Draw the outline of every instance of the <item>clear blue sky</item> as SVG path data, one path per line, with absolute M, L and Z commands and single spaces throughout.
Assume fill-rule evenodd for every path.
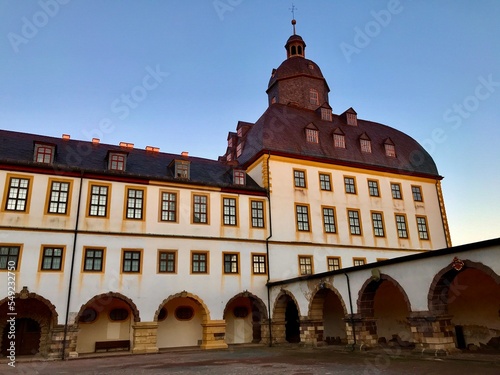
M 234 131 L 238 120 L 255 122 L 267 107 L 266 87 L 271 73 L 286 57 L 284 45 L 291 32 L 291 1 L 247 0 L 148 1 L 46 0 L 34 1 L 0 0 L 0 128 L 56 136 L 69 132 L 74 139 L 100 138 L 103 143 L 117 144 L 121 141 L 134 143 L 136 147 L 156 146 L 165 152 L 189 151 L 190 155 L 215 159 L 225 151 L 227 131 Z M 441 174 L 453 243 L 457 245 L 500 236 L 500 148 L 498 144 L 500 136 L 500 2 L 495 0 L 389 1 L 317 1 L 295 0 L 297 32 L 307 43 L 306 55 L 320 66 L 331 88 L 330 103 L 337 114 L 352 106 L 361 118 L 386 124 L 403 131 L 421 142 L 434 158 Z

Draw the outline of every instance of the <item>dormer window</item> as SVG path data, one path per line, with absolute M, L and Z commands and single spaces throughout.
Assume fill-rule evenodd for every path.
M 310 89 L 310 104 L 319 105 L 319 98 L 318 91 L 314 89 Z
M 346 148 L 345 143 L 345 136 L 344 134 L 340 128 L 336 128 L 334 131 L 333 137 L 334 141 L 334 147 L 337 148 Z
M 307 142 L 312 143 L 318 143 L 319 141 L 319 134 L 318 130 L 314 129 L 307 128 L 306 131 L 306 138 Z
M 332 110 L 328 108 L 321 108 L 321 119 L 327 121 L 332 121 Z
M 243 150 L 243 142 L 242 142 L 238 144 L 236 150 L 236 157 L 239 157 L 241 154 Z
M 348 113 L 346 114 L 347 120 L 347 124 L 353 126 L 357 126 L 357 115 L 354 113 Z
M 233 170 L 233 184 L 243 186 L 247 185 L 246 184 L 246 173 L 244 172 L 246 171 L 234 169 L 236 170 Z
M 361 151 L 366 153 L 370 153 L 372 152 L 371 147 L 371 141 L 367 135 L 365 134 L 367 133 L 363 133 L 360 138 L 360 141 Z
M 43 144 L 36 144 L 35 146 L 34 159 L 35 162 L 47 164 L 52 164 L 54 159 L 55 150 L 55 146 Z
M 126 154 L 120 153 L 110 153 L 109 156 L 109 162 L 108 169 L 114 171 L 125 171 L 126 163 Z
M 385 150 L 386 156 L 391 157 L 396 157 L 395 146 L 392 144 L 387 144 L 387 143 L 383 146 L 385 146 Z
M 175 160 L 175 169 L 174 174 L 175 172 L 175 177 L 181 179 L 189 179 L 190 177 L 190 162 L 185 160 Z

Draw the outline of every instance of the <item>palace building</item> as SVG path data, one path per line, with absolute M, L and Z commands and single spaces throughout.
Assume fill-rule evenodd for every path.
M 452 249 L 441 185 L 442 179 L 431 156 L 412 138 L 392 127 L 359 118 L 353 107 L 334 115 L 328 96 L 330 89 L 318 65 L 306 57 L 306 43 L 295 31 L 285 44 L 286 59 L 272 72 L 267 89 L 268 107 L 255 123 L 238 122 L 235 132 L 228 132 L 226 152 L 216 160 L 160 152 L 155 146 L 137 150 L 132 143 L 102 144 L 99 139 L 80 141 L 65 134 L 60 138 L 0 130 L 0 186 L 3 190 L 0 211 L 0 264 L 1 282 L 0 312 L 4 318 L 15 312 L 16 354 L 63 358 L 97 352 L 119 350 L 149 354 L 173 347 L 227 348 L 228 344 L 302 342 L 308 344 L 355 344 L 376 345 L 395 337 L 405 337 L 404 342 L 426 348 L 450 350 L 458 345 L 454 324 L 461 327 L 461 341 L 478 344 L 500 335 L 500 323 L 484 323 L 495 308 L 492 298 L 481 300 L 486 312 L 476 320 L 461 312 L 465 302 L 447 309 L 449 288 L 456 275 L 451 272 L 467 272 L 459 281 L 481 280 L 483 298 L 499 295 L 498 241 Z M 456 251 L 468 255 L 459 271 L 448 268 L 448 257 Z M 10 327 L 3 318 L 1 353 L 7 356 L 10 343 L 7 337 Z M 416 286 L 411 281 L 413 266 L 421 272 Z M 425 307 L 432 285 L 432 308 Z M 461 320 L 455 324 L 450 314 L 456 311 Z M 433 321 L 441 331 L 431 334 Z M 461 294 L 479 303 L 468 291 Z

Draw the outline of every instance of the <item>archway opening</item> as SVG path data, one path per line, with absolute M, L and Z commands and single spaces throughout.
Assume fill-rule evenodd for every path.
M 287 342 L 292 343 L 296 343 L 300 342 L 300 324 L 299 313 L 296 305 L 293 300 L 289 299 L 286 304 L 285 317 L 285 338 Z
M 13 325 L 9 324 L 4 327 L 2 338 L 2 347 L 1 352 L 3 356 L 8 356 L 12 345 L 16 356 L 29 355 L 36 355 L 39 351 L 41 332 L 41 328 L 38 322 L 30 318 L 19 318 L 15 320 Z
M 226 306 L 224 313 L 224 319 L 226 323 L 226 336 L 225 334 L 226 343 L 231 344 L 254 343 L 259 343 L 262 338 L 262 321 L 266 316 L 265 305 L 259 298 L 248 293 L 242 293 L 230 300 Z
M 344 305 L 338 294 L 329 289 L 325 288 L 326 289 L 320 289 L 315 295 L 311 303 L 310 311 L 309 315 L 314 321 L 318 321 L 323 328 L 322 337 L 323 341 L 330 345 L 337 344 L 347 344 L 347 338 L 344 319 L 346 314 Z

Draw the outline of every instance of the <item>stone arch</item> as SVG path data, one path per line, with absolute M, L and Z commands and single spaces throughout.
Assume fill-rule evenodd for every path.
M 387 281 L 393 284 L 396 288 L 401 294 L 407 306 L 408 312 L 412 312 L 411 304 L 406 292 L 396 280 L 390 276 L 385 274 L 380 274 L 380 277 L 377 281 L 372 278 L 367 279 L 361 288 L 358 294 L 357 306 L 358 312 L 361 316 L 365 318 L 374 316 L 374 299 L 376 291 L 380 287 L 382 283 Z
M 155 323 L 158 321 L 158 317 L 163 307 L 170 301 L 176 298 L 188 298 L 194 301 L 202 308 L 201 311 L 202 321 L 205 323 L 210 320 L 210 312 L 208 308 L 201 298 L 194 294 L 190 293 L 186 291 L 181 292 L 170 296 L 162 301 L 159 306 L 155 313 L 154 318 Z
M 140 322 L 140 316 L 139 311 L 137 307 L 133 301 L 129 298 L 120 293 L 114 292 L 108 292 L 93 297 L 86 303 L 82 305 L 75 319 L 75 324 L 78 325 L 80 318 L 85 310 L 90 307 L 94 308 L 98 312 L 103 311 L 104 307 L 111 303 L 113 299 L 118 299 L 124 301 L 130 308 L 133 314 L 134 322 Z
M 277 308 L 281 307 L 280 306 L 280 299 L 285 296 L 288 296 L 295 304 L 299 313 L 299 316 L 303 316 L 302 315 L 300 311 L 300 307 L 294 295 L 289 291 L 283 288 L 275 299 L 273 309 L 273 314 L 272 316 L 274 320 L 280 319 L 284 319 L 284 311 L 281 313 L 279 310 L 277 313 Z M 278 315 L 280 316 L 275 316 Z
M 341 304 L 344 314 L 347 315 L 347 309 L 345 305 L 344 301 L 342 297 L 338 291 L 333 285 L 329 283 L 324 282 L 318 284 L 312 292 L 312 296 L 313 296 L 309 302 L 308 310 L 310 318 L 318 315 L 312 312 L 318 309 L 318 301 L 315 301 L 316 298 L 319 292 L 326 291 L 330 291 L 334 293 L 338 298 Z M 324 296 L 318 296 L 322 300 L 319 302 L 324 302 Z
M 16 319 L 28 318 L 37 322 L 40 328 L 40 338 L 38 352 L 43 356 L 48 356 L 52 351 L 51 347 L 53 330 L 58 324 L 58 314 L 54 305 L 47 299 L 35 293 L 27 292 L 23 291 L 14 295 L 16 306 Z M 7 317 L 9 297 L 7 297 L 0 301 L 0 314 Z M 0 340 L 2 340 L 1 332 L 2 334 L 7 324 L 7 319 L 3 319 L 0 323 Z
M 244 291 L 234 296 L 228 301 L 224 310 L 224 315 L 225 317 L 227 308 L 232 302 L 238 298 L 242 297 L 246 297 L 251 299 L 256 302 L 256 304 L 261 315 L 263 319 L 268 319 L 267 313 L 267 309 L 263 301 L 257 296 L 247 291 Z
M 276 343 L 283 343 L 288 342 L 292 343 L 300 342 L 301 338 L 301 318 L 300 307 L 296 299 L 292 293 L 284 289 L 282 289 L 276 298 L 274 304 L 273 312 L 272 335 Z
M 435 314 L 446 314 L 448 309 L 448 299 L 449 291 L 459 294 L 461 286 L 453 284 L 455 278 L 459 273 L 469 269 L 475 269 L 481 271 L 486 275 L 491 277 L 500 286 L 500 276 L 487 266 L 481 263 L 475 262 L 468 260 L 463 260 L 463 268 L 459 271 L 453 268 L 453 263 L 444 268 L 436 274 L 431 283 L 428 294 L 428 305 L 429 311 Z

